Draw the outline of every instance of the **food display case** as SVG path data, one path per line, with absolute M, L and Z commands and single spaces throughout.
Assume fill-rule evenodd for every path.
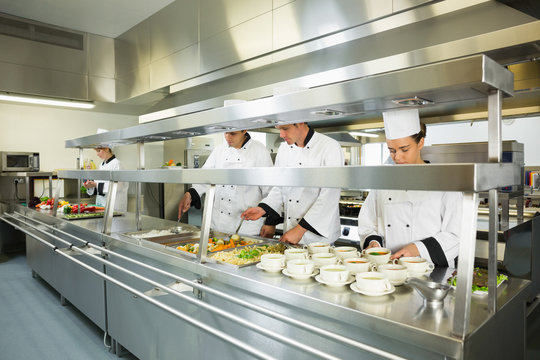
M 89 278 L 98 277 L 104 288 L 100 303 L 105 315 L 104 329 L 111 338 L 116 354 L 124 347 L 140 358 L 214 358 L 310 359 L 389 358 L 455 359 L 485 357 L 518 357 L 524 353 L 525 303 L 536 295 L 530 278 L 510 277 L 502 286 L 496 287 L 496 228 L 489 226 L 489 293 L 482 296 L 473 295 L 471 290 L 475 251 L 478 193 L 488 191 L 491 203 L 497 203 L 497 188 L 519 184 L 521 180 L 521 166 L 500 162 L 500 116 L 502 93 L 512 94 L 512 74 L 483 55 L 409 69 L 387 75 L 362 78 L 287 95 L 189 114 L 131 128 L 67 141 L 66 146 L 80 149 L 102 143 L 142 143 L 156 138 L 189 136 L 195 132 L 218 132 L 231 128 L 254 128 L 258 126 L 294 122 L 300 117 L 317 121 L 329 118 L 313 111 L 328 106 L 333 116 L 359 109 L 364 102 L 383 105 L 373 111 L 386 109 L 392 96 L 414 94 L 443 101 L 453 101 L 483 97 L 488 97 L 490 150 L 489 163 L 475 163 L 387 166 L 353 166 L 329 168 L 171 169 L 111 171 L 63 170 L 57 174 L 61 178 L 110 180 L 113 189 L 116 182 L 206 183 L 211 185 L 205 199 L 203 219 L 198 238 L 200 251 L 194 256 L 183 251 L 170 251 L 171 239 L 160 241 L 132 236 L 141 232 L 174 227 L 174 222 L 131 213 L 114 219 L 109 211 L 103 219 L 69 222 L 46 213 L 11 204 L 1 220 L 28 234 L 28 243 L 40 244 L 39 254 L 49 256 L 39 263 L 48 263 L 51 282 L 57 290 L 60 267 L 56 265 L 57 259 L 69 261 Z M 254 265 L 231 267 L 211 260 L 207 243 L 211 235 L 210 222 L 215 186 L 221 184 L 282 186 L 331 187 L 346 189 L 391 189 L 464 192 L 458 283 L 439 306 L 431 306 L 409 285 L 398 286 L 391 294 L 375 297 L 358 294 L 350 286 L 328 287 L 311 278 L 296 280 L 279 273 L 267 273 Z M 436 269 L 429 277 L 443 284 L 454 269 Z M 380 102 L 372 99 L 374 89 L 379 89 Z M 114 207 L 114 199 L 108 199 L 107 210 Z M 86 281 L 82 279 L 72 287 L 83 287 Z M 400 83 L 414 88 L 406 91 Z

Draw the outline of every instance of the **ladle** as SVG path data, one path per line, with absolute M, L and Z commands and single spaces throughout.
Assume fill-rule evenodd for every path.
M 409 278 L 406 283 L 414 287 L 420 294 L 424 299 L 424 304 L 431 306 L 438 306 L 442 305 L 444 299 L 447 295 L 452 286 L 447 284 L 443 284 L 431 281 L 427 281 L 416 278 Z

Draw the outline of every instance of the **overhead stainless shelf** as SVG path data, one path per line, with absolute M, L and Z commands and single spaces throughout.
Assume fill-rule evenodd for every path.
M 220 185 L 225 184 L 270 186 L 332 187 L 350 189 L 389 189 L 478 192 L 518 184 L 521 180 L 521 167 L 510 163 L 466 163 L 462 164 L 452 164 L 359 166 L 303 168 L 277 168 L 271 167 L 240 169 L 169 169 L 112 171 L 90 170 L 58 170 L 59 178 L 71 178 L 116 181 L 162 183 L 203 183 Z
M 513 95 L 513 73 L 484 55 L 476 55 L 468 57 L 420 66 L 378 75 L 358 78 L 351 74 L 350 80 L 287 94 L 258 99 L 226 107 L 221 107 L 193 113 L 184 114 L 170 118 L 104 133 L 67 140 L 65 144 L 67 148 L 79 148 L 94 147 L 101 144 L 114 144 L 119 145 L 140 142 L 152 142 L 241 129 L 253 129 L 273 126 L 286 123 L 327 121 L 331 119 L 354 118 L 368 113 L 379 114 L 385 110 L 408 106 L 395 101 L 402 99 L 425 99 L 430 101 L 424 106 L 429 107 L 431 102 L 437 104 L 452 103 L 466 100 L 485 99 L 488 94 L 494 90 L 498 90 L 507 95 Z

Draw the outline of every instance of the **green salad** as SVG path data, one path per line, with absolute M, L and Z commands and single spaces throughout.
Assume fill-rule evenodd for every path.
M 473 292 L 477 291 L 486 292 L 488 291 L 487 281 L 488 283 L 488 273 L 487 269 L 482 269 L 478 267 L 473 270 L 473 281 L 472 290 Z M 457 272 L 454 272 L 452 277 L 448 278 L 448 283 L 453 286 L 456 286 L 457 282 Z M 508 276 L 503 274 L 497 274 L 497 286 L 504 281 L 508 279 Z

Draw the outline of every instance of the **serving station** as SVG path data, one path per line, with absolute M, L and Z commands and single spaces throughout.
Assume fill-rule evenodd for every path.
M 497 208 L 490 209 L 489 250 L 488 261 L 489 293 L 475 296 L 471 291 L 475 252 L 478 198 L 479 192 L 489 192 L 489 204 L 497 204 L 497 188 L 521 184 L 522 166 L 501 162 L 500 112 L 502 96 L 512 94 L 512 74 L 482 54 L 344 82 L 271 98 L 265 98 L 227 107 L 180 115 L 130 128 L 66 141 L 66 146 L 81 149 L 107 143 L 139 143 L 139 170 L 111 171 L 85 170 L 63 170 L 58 172 L 58 178 L 108 180 L 113 191 L 117 182 L 204 183 L 211 185 L 205 200 L 203 221 L 200 229 L 189 229 L 190 240 L 198 239 L 199 250 L 196 256 L 170 247 L 175 240 L 159 241 L 131 235 L 146 231 L 172 229 L 176 222 L 141 215 L 139 203 L 136 212 L 113 218 L 114 196 L 109 197 L 104 218 L 70 222 L 57 215 L 57 210 L 39 211 L 16 204 L 3 204 L 3 221 L 27 234 L 27 256 L 31 269 L 58 290 L 64 300 L 70 301 L 109 335 L 115 352 L 120 355 L 124 347 L 141 359 L 182 357 L 195 358 L 339 359 L 356 358 L 420 359 L 513 358 L 524 354 L 526 303 L 538 295 L 538 270 L 532 260 L 528 270 L 496 287 L 497 258 Z M 357 293 L 349 286 L 331 287 L 310 278 L 299 280 L 261 270 L 256 265 L 234 266 L 214 261 L 207 245 L 212 233 L 210 218 L 215 186 L 220 184 L 319 187 L 350 189 L 389 189 L 464 192 L 461 240 L 456 288 L 438 305 L 429 304 L 409 283 L 399 286 L 390 294 L 373 297 Z M 144 170 L 144 143 L 211 133 L 305 121 L 329 121 L 361 112 L 375 112 L 403 106 L 390 100 L 399 97 L 429 99 L 439 103 L 487 98 L 489 114 L 489 163 L 473 163 L 389 166 L 352 166 L 329 168 L 174 169 Z M 539 218 L 533 218 L 528 225 L 532 230 L 521 237 L 534 259 L 538 259 Z M 433 271 L 428 278 L 444 284 L 455 269 L 444 268 Z

